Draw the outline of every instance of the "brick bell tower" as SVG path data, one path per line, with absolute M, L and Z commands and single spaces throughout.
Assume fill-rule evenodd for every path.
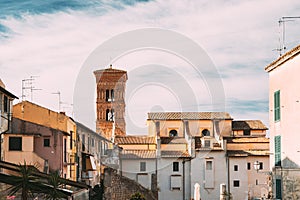
M 93 71 L 96 78 L 97 90 L 97 100 L 96 98 L 97 113 L 96 132 L 100 134 L 111 141 L 113 138 L 113 128 L 115 136 L 122 136 L 126 135 L 125 110 L 125 92 L 127 77 L 127 72 L 122 70 L 114 69 L 112 68 L 111 64 L 110 67 L 106 69 Z

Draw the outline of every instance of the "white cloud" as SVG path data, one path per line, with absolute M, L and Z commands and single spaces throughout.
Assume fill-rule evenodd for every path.
M 52 14 L 30 15 L 24 15 L 22 19 L 10 18 L 0 21 L 3 24 L 14 32 L 10 38 L 0 40 L 1 45 L 0 52 L 0 61 L 1 77 L 8 87 L 19 96 L 21 95 L 21 80 L 32 75 L 38 75 L 35 86 L 44 90 L 36 92 L 36 102 L 55 110 L 57 109 L 56 97 L 50 93 L 61 90 L 63 101 L 72 103 L 72 94 L 77 75 L 83 62 L 94 49 L 104 41 L 117 34 L 134 29 L 148 27 L 155 27 L 171 29 L 186 35 L 200 44 L 207 52 L 223 76 L 224 88 L 228 99 L 235 97 L 243 100 L 248 99 L 267 99 L 268 86 L 267 75 L 262 68 L 277 57 L 277 52 L 271 50 L 278 46 L 278 27 L 277 20 L 282 16 L 290 16 L 297 15 L 300 4 L 297 0 L 279 1 L 264 0 L 244 1 L 226 1 L 220 0 L 216 1 L 164 0 L 159 0 L 128 6 L 122 10 L 113 9 L 109 6 L 106 14 L 88 13 L 84 11 L 78 11 L 60 12 Z M 150 56 L 140 54 L 133 60 L 131 55 L 118 61 L 115 66 L 124 66 L 128 71 L 131 65 L 140 65 L 144 63 L 158 63 L 165 59 L 167 64 L 174 67 L 174 70 L 187 69 L 179 72 L 185 76 L 196 94 L 204 87 L 202 80 L 198 80 L 193 77 L 192 71 L 180 60 L 161 54 Z M 288 42 L 300 41 L 295 34 L 289 33 Z M 251 117 L 259 118 L 268 114 L 263 111 L 255 116 L 252 112 Z M 295 31 L 295 26 L 300 27 L 296 24 L 288 30 Z M 152 104 L 141 97 L 141 101 Z M 161 101 L 162 106 L 168 100 Z M 143 104 L 138 101 L 136 105 Z M 145 117 L 144 113 L 141 118 Z

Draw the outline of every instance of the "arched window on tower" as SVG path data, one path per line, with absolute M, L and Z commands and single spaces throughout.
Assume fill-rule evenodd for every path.
M 202 132 L 202 135 L 205 136 L 210 136 L 210 131 L 208 129 L 204 129 Z
M 108 108 L 106 111 L 106 121 L 110 121 L 109 120 L 110 115 L 109 117 L 110 113 L 109 109 Z
M 178 134 L 177 130 L 173 129 L 169 131 L 169 135 L 170 137 L 174 137 L 178 136 Z
M 110 101 L 110 91 L 108 90 L 106 90 L 106 94 L 105 98 L 106 96 L 106 101 Z
M 114 101 L 114 90 L 112 88 L 111 93 L 111 101 Z

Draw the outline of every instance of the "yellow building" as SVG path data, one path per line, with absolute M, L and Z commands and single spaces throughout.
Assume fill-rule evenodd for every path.
M 45 172 L 59 170 L 62 177 L 73 180 L 76 180 L 76 152 L 77 146 L 76 129 L 76 125 L 73 119 L 65 115 L 65 113 L 60 113 L 52 111 L 48 109 L 27 101 L 24 101 L 13 106 L 13 112 L 12 129 L 9 133 L 5 134 L 4 143 L 4 160 L 10 162 L 17 163 L 25 161 L 28 163 L 37 164 L 38 169 Z

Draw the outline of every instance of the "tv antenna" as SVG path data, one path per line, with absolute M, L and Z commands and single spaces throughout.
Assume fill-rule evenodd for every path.
M 30 98 L 32 102 L 33 100 L 33 91 L 38 90 L 43 90 L 41 89 L 35 88 L 33 84 L 34 84 L 35 77 L 36 78 L 40 76 L 30 76 L 30 78 L 23 79 L 22 82 L 22 101 L 25 100 L 27 95 L 24 93 L 29 90 L 30 94 Z
M 279 30 L 280 34 L 279 39 L 279 48 L 275 49 L 275 50 L 279 52 L 280 56 L 285 53 L 286 48 L 285 44 L 286 34 L 286 29 L 285 24 L 286 22 L 295 21 L 296 19 L 300 19 L 300 16 L 293 16 L 287 17 L 289 16 L 283 16 L 285 17 L 281 17 L 278 22 L 279 24 Z

